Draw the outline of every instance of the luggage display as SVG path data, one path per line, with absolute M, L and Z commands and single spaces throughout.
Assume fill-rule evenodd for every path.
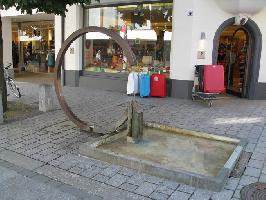
M 127 88 L 127 94 L 130 95 L 135 95 L 139 93 L 139 74 L 135 72 L 131 72 L 128 77 Z
M 150 95 L 150 76 L 147 74 L 141 74 L 139 78 L 140 82 L 140 96 L 143 97 L 149 97 Z
M 150 95 L 153 97 L 166 97 L 166 77 L 164 75 L 160 74 L 154 74 L 152 75 L 151 76 L 151 80 L 150 85 L 151 83 L 150 88 L 151 88 Z
M 204 92 L 207 93 L 221 93 L 225 91 L 224 82 L 224 67 L 221 65 L 205 65 L 204 68 L 204 79 L 203 83 L 204 87 Z
M 225 91 L 224 82 L 224 67 L 221 65 L 197 65 L 196 64 L 195 69 L 194 85 L 192 89 L 192 100 L 200 99 L 208 102 L 209 107 L 212 107 L 213 101 L 214 100 L 219 99 L 215 96 L 222 93 Z

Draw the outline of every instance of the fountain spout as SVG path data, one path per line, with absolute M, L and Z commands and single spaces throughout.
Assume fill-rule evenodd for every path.
M 135 144 L 140 143 L 143 139 L 143 112 L 139 109 L 137 104 L 136 101 L 130 101 L 128 107 L 128 115 L 127 134 L 127 141 Z

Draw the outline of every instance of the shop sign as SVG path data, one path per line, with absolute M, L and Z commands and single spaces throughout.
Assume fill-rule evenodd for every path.
M 206 52 L 204 51 L 198 51 L 197 56 L 198 59 L 205 59 L 206 56 Z

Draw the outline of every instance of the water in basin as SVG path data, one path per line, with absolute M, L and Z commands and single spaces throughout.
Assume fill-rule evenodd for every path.
M 144 128 L 144 140 L 139 144 L 134 144 L 126 142 L 126 136 L 114 141 L 102 145 L 97 148 L 106 150 L 112 152 L 122 154 L 126 156 L 143 160 L 147 160 L 160 165 L 169 167 L 170 168 L 182 170 L 208 176 L 216 176 L 223 167 L 226 162 L 227 161 L 237 145 L 229 142 L 215 140 L 202 137 L 197 137 L 189 135 L 181 134 L 174 132 L 151 128 Z

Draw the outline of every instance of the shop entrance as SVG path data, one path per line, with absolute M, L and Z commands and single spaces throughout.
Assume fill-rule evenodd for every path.
M 54 54 L 54 22 L 53 20 L 54 16 L 47 15 L 43 16 L 42 15 L 30 16 L 29 15 L 12 18 L 12 54 L 14 70 L 15 73 L 25 73 L 29 74 L 36 73 L 44 73 L 53 72 L 54 66 L 55 55 Z M 48 20 L 38 20 L 42 17 Z
M 260 65 L 262 45 L 262 34 L 257 24 L 253 20 L 249 18 L 244 25 L 240 26 L 236 26 L 236 18 L 232 17 L 223 22 L 216 31 L 213 42 L 213 47 L 212 60 L 214 64 L 220 63 L 225 65 L 225 83 L 227 92 L 238 96 L 243 98 L 254 99 L 259 99 L 265 94 L 258 83 L 259 74 L 260 70 Z
M 249 33 L 244 27 L 232 25 L 225 28 L 220 36 L 219 43 L 218 52 L 217 63 L 224 65 L 225 73 L 225 85 L 227 93 L 244 98 L 248 98 L 248 81 L 250 64 L 251 52 L 251 38 Z

